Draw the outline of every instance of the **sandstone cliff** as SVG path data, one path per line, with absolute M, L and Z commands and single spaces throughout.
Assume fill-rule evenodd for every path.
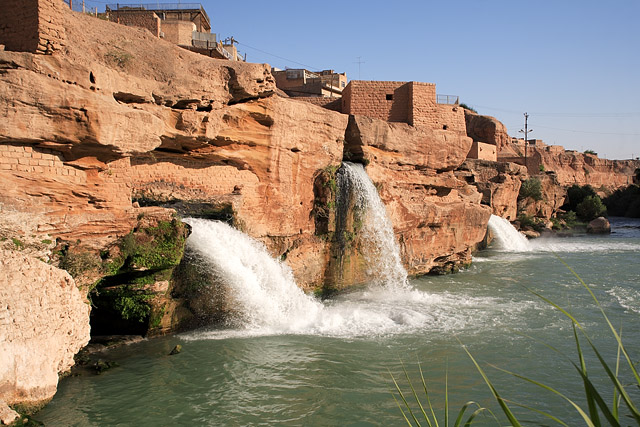
M 30 411 L 48 402 L 56 392 L 58 375 L 69 370 L 73 364 L 73 357 L 89 340 L 89 305 L 84 299 L 69 274 L 32 257 L 16 251 L 0 250 L 0 351 L 0 400 L 10 405 L 18 405 L 25 410 Z

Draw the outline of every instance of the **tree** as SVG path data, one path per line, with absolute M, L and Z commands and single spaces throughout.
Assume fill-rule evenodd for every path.
M 584 198 L 584 200 L 577 205 L 576 210 L 577 215 L 584 221 L 590 221 L 596 218 L 601 216 L 605 216 L 607 212 L 606 206 L 602 202 L 599 196 L 595 195 L 591 195 Z

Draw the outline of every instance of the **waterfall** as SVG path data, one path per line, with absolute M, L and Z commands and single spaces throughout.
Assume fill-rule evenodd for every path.
M 495 215 L 491 215 L 488 225 L 493 232 L 495 239 L 499 245 L 500 249 L 511 252 L 526 252 L 531 251 L 531 247 L 530 243 L 524 235 L 515 229 L 515 227 L 507 220 Z
M 337 174 L 338 184 L 337 218 L 343 217 L 346 213 L 341 211 L 349 204 L 342 200 L 350 194 L 354 199 L 354 208 L 361 217 L 361 228 L 358 234 L 362 242 L 361 249 L 367 263 L 367 272 L 370 279 L 375 283 L 390 287 L 403 288 L 408 286 L 407 273 L 402 264 L 399 247 L 395 239 L 393 228 L 385 207 L 379 196 L 376 188 L 361 164 L 345 162 Z
M 222 222 L 200 219 L 188 218 L 184 220 L 192 227 L 192 232 L 187 241 L 189 248 L 197 252 L 206 262 L 215 275 L 229 288 L 228 294 L 235 312 L 241 317 L 240 322 L 245 328 L 271 328 L 281 331 L 290 331 L 300 327 L 304 327 L 315 318 L 322 309 L 322 305 L 313 298 L 307 295 L 296 285 L 291 269 L 285 264 L 273 258 L 263 244 Z

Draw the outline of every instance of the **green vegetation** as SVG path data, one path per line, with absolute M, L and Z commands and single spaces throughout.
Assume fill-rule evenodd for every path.
M 529 197 L 537 201 L 539 201 L 543 199 L 541 184 L 540 180 L 534 177 L 528 179 L 522 183 L 519 194 L 518 199 L 525 199 Z
M 584 155 L 585 154 L 597 155 L 597 154 L 594 150 L 588 149 L 584 151 Z
M 621 333 L 616 330 L 592 290 L 570 266 L 559 259 L 579 281 L 582 286 L 591 296 L 596 308 L 601 314 L 615 342 L 617 349 L 617 355 L 613 361 L 607 361 L 605 356 L 594 344 L 584 325 L 570 312 L 542 295 L 530 290 L 535 295 L 543 301 L 556 309 L 570 321 L 575 342 L 578 362 L 570 362 L 584 388 L 586 406 L 576 402 L 555 389 L 528 377 L 498 368 L 495 368 L 525 382 L 532 384 L 561 398 L 571 407 L 576 410 L 587 426 L 610 425 L 614 426 L 627 425 L 633 421 L 640 426 L 640 411 L 630 395 L 627 389 L 640 387 L 640 376 L 636 367 L 637 363 L 632 360 L 625 347 L 621 337 Z M 421 399 L 403 365 L 404 374 L 411 393 L 404 392 L 395 377 L 391 374 L 395 390 L 392 394 L 407 424 L 420 426 L 422 418 L 427 426 L 439 426 L 421 367 L 420 378 L 425 397 Z M 515 402 L 502 397 L 484 370 L 469 351 L 463 346 L 464 350 L 472 361 L 510 425 L 515 426 L 523 425 L 508 405 L 517 406 L 534 412 L 562 425 L 568 425 L 551 414 L 525 404 Z M 475 402 L 467 402 L 459 411 L 453 426 L 471 425 L 477 415 L 486 411 L 491 415 L 498 426 L 500 422 L 490 409 L 482 407 Z M 448 382 L 445 378 L 444 400 L 444 426 L 449 426 Z M 613 391 L 611 401 L 607 402 L 604 397 L 610 392 L 597 385 L 596 379 L 602 378 Z M 601 371 L 594 373 L 596 367 L 590 366 L 587 370 L 586 353 L 589 349 L 597 361 L 596 365 Z M 626 366 L 627 377 L 623 378 L 620 372 Z M 418 407 L 409 403 L 412 395 Z M 620 411 L 621 407 L 625 407 L 628 413 L 623 415 Z M 550 346 L 546 346 L 553 351 L 559 351 Z M 464 413 L 468 415 L 463 425 Z M 588 345 L 583 349 L 585 341 Z
M 123 69 L 127 68 L 131 61 L 133 57 L 130 53 L 120 50 L 109 50 L 105 55 L 105 59 Z
M 24 243 L 20 240 L 16 238 L 12 238 L 12 241 L 16 249 L 20 250 L 24 249 Z
M 44 239 L 40 242 L 46 245 L 50 245 L 52 242 L 52 240 L 48 239 Z
M 459 103 L 460 107 L 464 108 L 464 109 L 472 111 L 476 113 L 477 113 L 477 110 L 471 107 L 464 103 Z
M 591 196 L 588 196 L 582 201 L 578 204 L 576 208 L 576 212 L 579 218 L 587 222 L 601 216 L 605 216 L 607 212 L 606 206 L 602 202 L 599 196 L 595 195 Z
M 608 213 L 613 216 L 623 216 L 627 217 L 640 218 L 640 187 L 634 184 L 623 189 L 619 189 L 603 200 L 603 201 L 607 208 Z
M 86 272 L 92 270 L 99 270 L 101 267 L 101 263 L 98 257 L 94 254 L 88 251 L 80 249 L 72 249 L 69 245 L 65 245 L 62 250 L 56 252 L 59 258 L 59 267 L 67 271 L 72 277 L 77 278 L 81 276 Z
M 597 196 L 595 191 L 590 185 L 580 186 L 575 184 L 567 189 L 567 199 L 564 204 L 562 208 L 566 211 L 572 211 L 576 212 L 577 206 L 580 203 L 588 196 Z
M 545 170 L 545 168 L 543 164 L 540 164 L 539 167 L 540 172 L 544 172 Z

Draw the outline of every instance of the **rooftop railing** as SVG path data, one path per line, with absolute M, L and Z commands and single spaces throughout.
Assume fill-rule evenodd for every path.
M 155 3 L 124 3 L 106 4 L 106 10 L 109 11 L 144 10 L 153 11 L 166 11 L 189 10 L 198 10 L 202 13 L 206 20 L 210 24 L 210 19 L 203 7 L 200 3 L 163 3 L 157 2 Z
M 451 95 L 436 95 L 436 102 L 439 104 L 455 105 L 459 104 L 459 96 Z

